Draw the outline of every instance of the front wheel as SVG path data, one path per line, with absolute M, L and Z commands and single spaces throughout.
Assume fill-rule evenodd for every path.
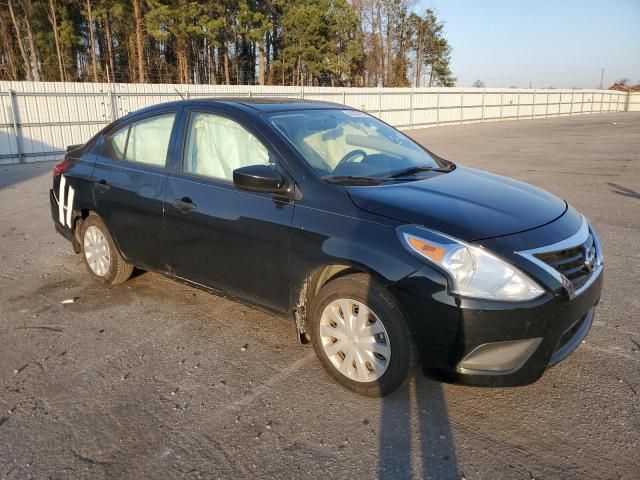
M 111 235 L 101 219 L 95 215 L 89 215 L 82 223 L 81 235 L 82 245 L 82 252 L 85 265 L 94 278 L 100 283 L 108 285 L 112 285 L 124 282 L 130 277 L 133 271 L 133 266 L 125 261 L 119 252 Z
M 341 385 L 360 394 L 374 397 L 387 395 L 404 386 L 413 373 L 417 360 L 417 351 L 414 338 L 406 318 L 394 297 L 377 281 L 365 274 L 352 274 L 333 280 L 323 286 L 312 303 L 310 320 L 312 324 L 312 340 L 316 354 L 327 371 Z

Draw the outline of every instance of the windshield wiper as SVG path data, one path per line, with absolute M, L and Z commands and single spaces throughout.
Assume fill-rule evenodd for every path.
M 328 183 L 338 184 L 371 185 L 376 185 L 381 183 L 385 181 L 385 178 L 377 177 L 348 176 L 325 176 L 321 178 Z
M 448 172 L 452 170 L 452 168 L 443 167 L 423 166 L 414 166 L 396 172 L 392 174 L 387 176 L 386 178 L 391 178 L 396 179 L 400 177 L 408 176 L 413 175 L 417 173 L 428 171 L 444 172 Z
M 387 181 L 411 181 L 416 179 L 410 176 L 422 172 L 430 171 L 441 172 L 450 172 L 454 168 L 452 163 L 450 167 L 416 166 L 397 171 L 390 175 L 378 176 L 329 176 L 325 176 L 321 178 L 328 183 L 341 184 L 366 185 L 377 185 Z

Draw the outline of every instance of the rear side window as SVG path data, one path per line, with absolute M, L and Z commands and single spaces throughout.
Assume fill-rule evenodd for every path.
M 183 163 L 183 170 L 189 173 L 227 181 L 233 181 L 233 170 L 241 167 L 253 165 L 275 165 L 265 146 L 253 135 L 238 123 L 225 117 L 215 114 L 195 112 L 191 114 L 189 124 Z
M 175 113 L 171 113 L 147 118 L 133 123 L 111 135 L 111 145 L 119 159 L 161 167 L 165 167 L 169 143 L 175 117 Z
M 129 132 L 129 126 L 128 126 L 116 132 L 116 133 L 111 136 L 111 143 L 114 151 L 119 159 L 123 159 L 125 154 L 126 144 Z

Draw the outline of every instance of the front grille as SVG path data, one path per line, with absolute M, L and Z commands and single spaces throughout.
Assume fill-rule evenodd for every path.
M 590 232 L 585 242 L 577 246 L 566 249 L 534 254 L 536 257 L 550 266 L 570 280 L 576 290 L 583 286 L 589 279 L 593 273 L 596 260 L 596 255 L 595 246 L 592 234 Z

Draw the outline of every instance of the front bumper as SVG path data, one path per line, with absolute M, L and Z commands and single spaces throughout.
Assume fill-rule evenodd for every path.
M 572 299 L 562 290 L 544 295 L 532 301 L 519 304 L 457 298 L 446 293 L 446 280 L 429 268 L 425 268 L 393 285 L 392 290 L 401 303 L 416 333 L 426 375 L 449 382 L 480 386 L 513 386 L 530 384 L 539 379 L 545 370 L 566 358 L 582 341 L 587 334 L 594 319 L 594 308 L 600 298 L 603 281 L 603 270 L 581 294 Z

